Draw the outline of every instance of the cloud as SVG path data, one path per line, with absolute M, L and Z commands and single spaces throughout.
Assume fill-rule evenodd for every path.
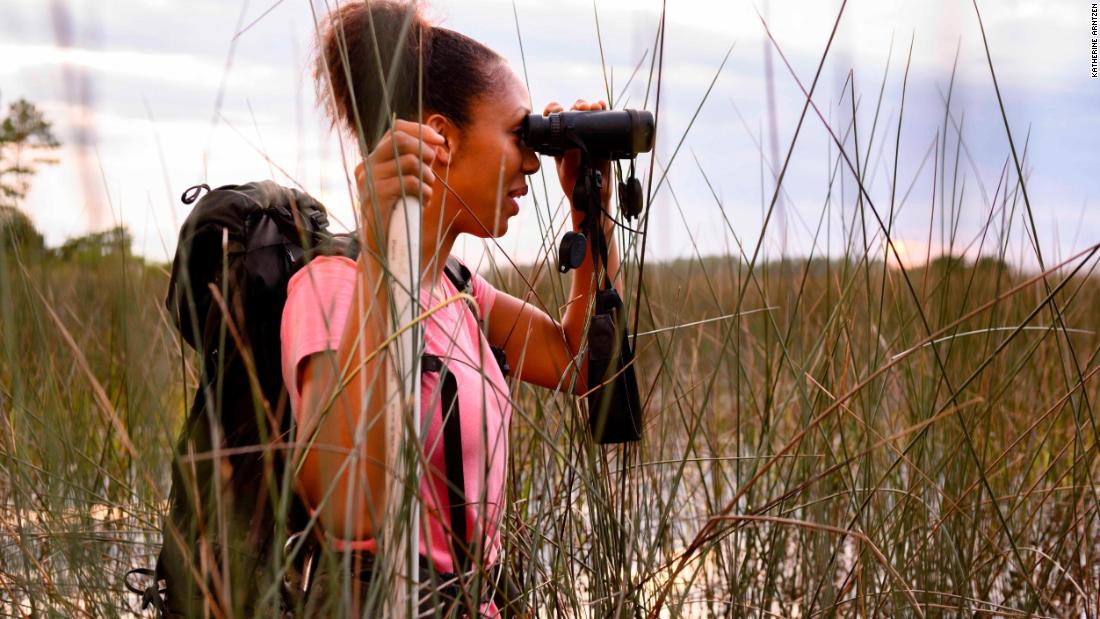
M 7 59 L 0 67 L 0 77 L 11 76 L 23 71 L 39 71 L 59 66 L 72 66 L 88 70 L 100 78 L 137 78 L 147 84 L 166 83 L 188 88 L 213 89 L 220 85 L 224 71 L 224 63 L 220 64 L 192 53 L 151 53 L 130 49 L 112 49 L 100 50 L 81 48 L 63 48 L 52 45 L 0 44 L 0 56 Z M 266 84 L 280 76 L 275 67 L 261 65 L 236 66 L 232 71 L 246 82 L 242 86 Z
M 256 150 L 260 149 L 350 222 L 351 206 L 338 149 L 314 103 L 308 67 L 313 25 L 308 2 L 283 2 L 234 42 L 237 23 L 249 24 L 272 5 L 251 3 L 241 19 L 241 4 L 199 0 L 186 5 L 116 0 L 106 12 L 98 2 L 72 2 L 73 47 L 56 48 L 41 0 L 10 0 L 0 11 L 0 85 L 6 100 L 22 94 L 44 105 L 62 133 L 95 129 L 88 143 L 93 168 L 110 189 L 111 216 L 131 223 L 140 246 L 160 258 L 159 236 L 173 249 L 175 226 L 187 210 L 176 201 L 183 188 L 197 182 L 239 182 L 268 176 L 287 182 Z M 861 161 L 865 162 L 880 84 L 892 41 L 893 54 L 870 160 L 868 186 L 876 203 L 889 208 L 893 147 L 905 59 L 911 35 L 916 34 L 897 174 L 899 186 L 917 185 L 897 220 L 907 238 L 924 239 L 931 210 L 931 165 L 916 176 L 924 152 L 937 135 L 950 144 L 945 170 L 953 168 L 954 128 L 943 126 L 943 102 L 956 49 L 961 39 L 960 68 L 951 105 L 976 166 L 972 171 L 963 149 L 958 184 L 965 187 L 964 222 L 972 230 L 984 211 L 978 180 L 993 194 L 1008 148 L 972 6 L 965 3 L 885 0 L 849 4 L 814 99 L 841 137 L 852 119 L 847 90 L 840 89 L 850 68 L 855 72 Z M 666 188 L 657 198 L 650 249 L 659 259 L 692 254 L 690 229 L 704 254 L 736 246 L 692 155 L 697 156 L 741 239 L 755 240 L 771 190 L 771 177 L 752 139 L 764 139 L 764 153 L 770 153 L 763 69 L 764 35 L 751 3 L 678 0 L 669 3 L 659 156 L 669 160 L 731 43 L 737 45 L 678 155 L 669 178 L 689 221 L 683 224 Z M 1075 222 L 1093 186 L 1090 176 L 1100 164 L 1100 111 L 1095 107 L 1097 81 L 1087 82 L 1083 40 L 1086 18 L 1074 4 L 1008 1 L 981 5 L 1012 129 L 1020 143 L 1030 127 L 1029 156 L 1034 204 L 1042 223 L 1067 212 Z M 444 24 L 490 44 L 522 71 L 517 17 L 535 106 L 605 94 L 593 3 L 583 0 L 549 3 L 533 0 L 508 1 L 435 1 L 435 12 Z M 855 186 L 843 166 L 834 179 L 836 149 L 812 111 L 802 126 L 786 178 L 789 248 L 807 253 L 822 210 L 829 203 L 833 247 L 843 246 L 854 207 Z M 628 94 L 632 105 L 642 104 L 661 3 L 656 0 L 601 0 L 597 5 L 602 51 L 618 92 L 643 54 L 649 54 Z M 840 3 L 771 1 L 768 22 L 799 78 L 809 86 Z M 73 163 L 66 161 L 36 178 L 29 204 L 52 242 L 82 231 L 85 201 Z M 774 58 L 778 150 L 782 160 L 793 138 L 804 98 L 778 56 Z M 530 197 L 503 246 L 522 260 L 535 256 L 540 237 Z M 65 98 L 60 79 L 62 67 L 77 68 L 95 82 L 94 109 Z M 1097 237 L 1096 218 L 1086 212 L 1079 236 Z M 546 168 L 551 206 L 559 197 L 551 166 Z M 531 193 L 544 196 L 539 180 Z

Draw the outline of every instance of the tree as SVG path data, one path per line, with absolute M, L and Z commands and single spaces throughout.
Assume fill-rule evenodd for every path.
M 38 254 L 44 249 L 44 240 L 42 236 L 36 229 L 31 221 L 24 213 L 12 206 L 0 205 L 0 251 L 16 248 L 23 254 Z
M 51 131 L 52 122 L 47 121 L 35 105 L 22 98 L 10 104 L 7 116 L 0 123 L 0 206 L 14 206 L 25 197 L 29 189 L 30 178 L 34 175 L 39 165 L 56 164 L 57 160 L 47 155 L 61 145 Z

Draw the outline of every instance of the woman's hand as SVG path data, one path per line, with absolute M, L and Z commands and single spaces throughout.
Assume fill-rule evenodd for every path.
M 569 149 L 563 156 L 555 158 L 560 182 L 567 198 L 572 202 L 573 189 L 578 179 L 580 163 L 580 149 Z M 611 200 L 613 179 L 610 173 L 610 161 L 595 161 L 603 177 L 603 189 L 601 193 L 601 205 L 606 211 Z M 570 111 L 608 110 L 608 104 L 602 100 L 592 103 L 579 99 L 573 105 Z M 563 107 L 556 102 L 550 102 L 543 111 L 544 116 L 554 113 L 563 111 Z M 578 223 L 583 217 L 583 212 L 573 210 L 574 220 Z
M 436 160 L 445 166 L 450 160 L 443 136 L 429 126 L 409 121 L 397 119 L 393 128 L 385 133 L 364 161 L 355 167 L 355 175 L 359 192 L 359 205 L 366 239 L 375 239 L 375 231 L 387 231 L 390 215 L 402 195 L 416 197 L 422 195 L 425 203 L 430 202 L 435 175 L 431 167 Z

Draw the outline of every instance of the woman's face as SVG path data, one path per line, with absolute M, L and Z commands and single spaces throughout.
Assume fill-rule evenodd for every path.
M 497 70 L 498 84 L 492 93 L 475 99 L 471 106 L 469 123 L 460 130 L 448 122 L 442 129 L 452 158 L 448 167 L 437 162 L 432 168 L 437 177 L 447 182 L 450 192 L 438 180 L 433 188 L 433 202 L 438 202 L 444 210 L 443 223 L 451 222 L 451 232 L 472 234 L 479 237 L 499 237 L 507 231 L 509 219 L 519 213 L 518 199 L 528 192 L 526 177 L 540 169 L 538 155 L 521 141 L 520 131 L 523 120 L 530 112 L 526 88 L 509 66 L 503 65 Z

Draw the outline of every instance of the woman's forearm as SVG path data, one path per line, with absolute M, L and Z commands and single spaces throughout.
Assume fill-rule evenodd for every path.
M 303 378 L 303 429 L 314 429 L 314 441 L 306 454 L 301 477 L 311 504 L 322 506 L 320 520 L 331 534 L 348 539 L 359 539 L 373 535 L 372 514 L 381 515 L 385 502 L 386 470 L 386 439 L 384 418 L 385 400 L 384 372 L 387 356 L 379 352 L 387 332 L 388 286 L 384 285 L 382 267 L 365 244 L 356 263 L 356 283 L 346 322 L 336 354 L 312 360 L 307 368 L 314 376 Z
M 602 282 L 602 276 L 598 279 L 594 276 L 592 251 L 587 251 L 584 261 L 574 272 L 569 300 L 562 318 L 562 325 L 567 341 L 574 358 L 581 349 L 582 341 L 591 313 L 590 307 L 593 302 L 592 298 Z M 603 266 L 611 279 L 613 285 L 621 295 L 623 291 L 619 256 L 612 222 L 605 219 L 604 235 L 608 245 L 608 255 L 607 264 Z M 587 356 L 581 360 L 581 374 L 577 381 L 577 392 L 587 391 Z M 572 208 L 571 213 L 574 229 L 578 230 L 584 214 Z

